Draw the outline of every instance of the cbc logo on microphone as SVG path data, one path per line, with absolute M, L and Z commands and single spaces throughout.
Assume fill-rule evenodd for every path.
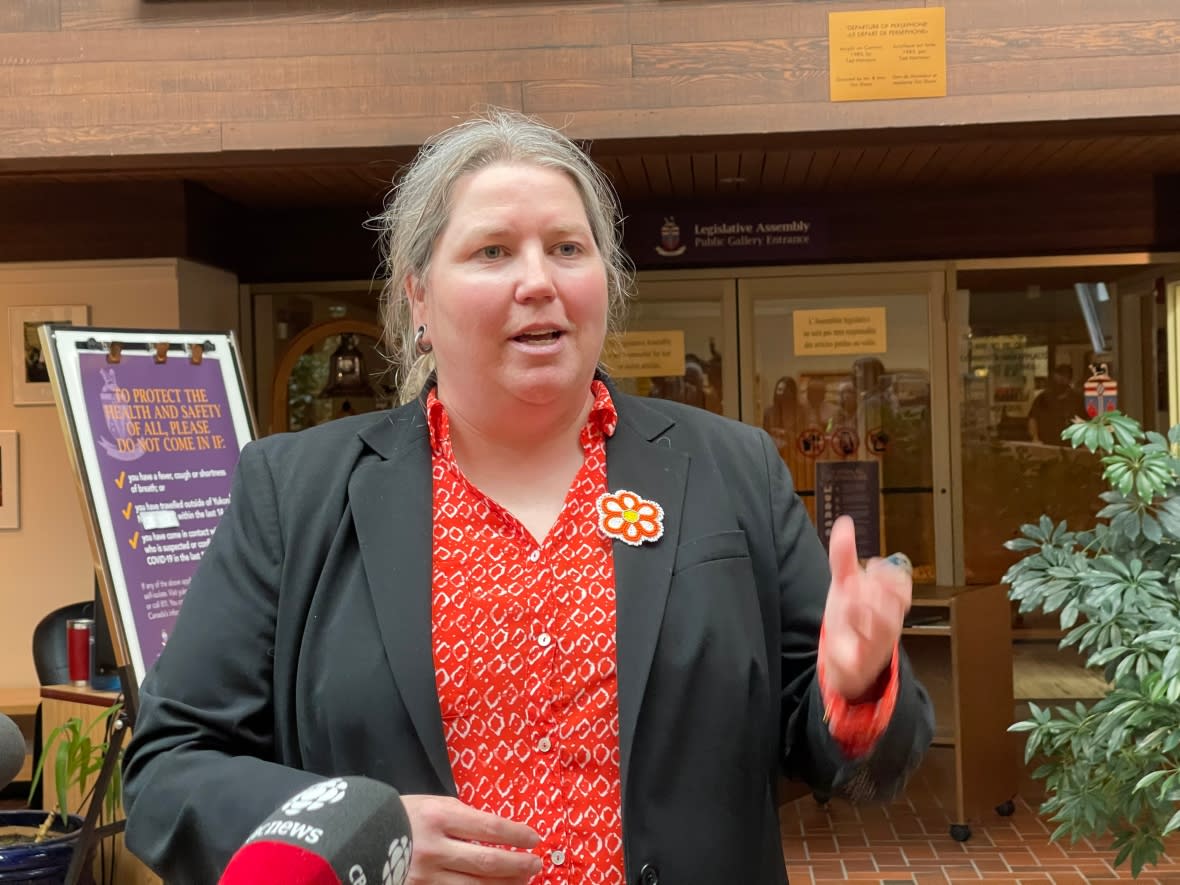
M 344 797 L 347 790 L 347 782 L 339 778 L 312 785 L 286 802 L 280 810 L 290 817 L 306 811 L 316 811 L 328 805 L 340 802 Z
M 391 843 L 387 860 L 383 867 L 383 885 L 402 885 L 407 880 L 411 854 L 411 843 L 409 837 L 403 836 Z
M 381 885 L 403 885 L 407 879 L 411 854 L 411 840 L 405 835 L 391 842 L 387 859 L 382 868 L 382 880 Z M 351 867 L 348 873 L 350 885 L 370 885 L 362 867 L 358 864 Z

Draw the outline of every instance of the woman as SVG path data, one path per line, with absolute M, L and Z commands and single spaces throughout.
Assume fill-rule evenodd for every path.
M 795 435 L 798 429 L 799 398 L 797 384 L 792 376 L 781 376 L 775 384 L 772 402 L 763 412 L 763 429 L 769 433 L 780 450 L 793 444 Z
M 256 824 L 298 789 L 332 774 L 364 774 L 398 788 L 413 826 L 412 883 L 783 883 L 785 876 L 774 794 L 781 769 L 827 792 L 892 795 L 921 756 L 931 732 L 928 702 L 896 646 L 911 587 L 905 573 L 881 562 L 859 569 L 850 524 L 841 524 L 832 542 L 833 573 L 767 435 L 687 406 L 621 395 L 596 370 L 599 353 L 627 289 L 613 199 L 594 165 L 560 133 L 511 114 L 497 113 L 452 129 L 427 145 L 399 185 L 388 211 L 387 337 L 401 343 L 409 402 L 400 408 L 253 443 L 242 452 L 231 505 L 195 576 L 170 643 L 142 687 L 140 716 L 126 765 L 129 845 L 171 882 L 209 882 Z

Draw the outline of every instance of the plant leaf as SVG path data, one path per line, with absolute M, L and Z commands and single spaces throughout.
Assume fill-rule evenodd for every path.
M 55 757 L 55 789 L 58 803 L 57 811 L 64 827 L 68 821 L 68 803 L 70 748 L 70 743 L 66 741 L 60 741 L 57 745 Z

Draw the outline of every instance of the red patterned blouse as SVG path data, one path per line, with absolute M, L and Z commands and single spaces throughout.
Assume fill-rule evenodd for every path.
M 432 393 L 427 406 L 433 455 L 434 542 L 433 563 L 433 649 L 446 743 L 461 802 L 528 825 L 543 837 L 535 851 L 544 863 L 535 885 L 618 883 L 623 879 L 620 765 L 617 698 L 615 586 L 610 541 L 598 531 L 595 504 L 606 489 L 605 439 L 614 432 L 618 418 L 606 386 L 596 380 L 590 417 L 580 436 L 585 458 L 550 534 L 539 545 L 518 520 L 468 482 L 454 460 L 446 411 Z
M 605 443 L 619 421 L 606 384 L 593 381 L 594 403 L 580 438 L 585 457 L 553 528 L 539 544 L 516 518 L 469 482 L 455 461 L 446 409 L 431 391 L 427 405 L 433 472 L 433 651 L 445 739 L 460 801 L 532 827 L 543 839 L 534 851 L 544 864 L 532 885 L 615 885 L 624 879 L 616 658 L 616 605 L 611 541 L 600 531 L 596 503 L 606 491 Z M 868 734 L 853 742 L 863 748 Z

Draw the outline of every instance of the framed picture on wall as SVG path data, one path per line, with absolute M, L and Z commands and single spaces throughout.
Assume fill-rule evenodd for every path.
M 19 466 L 18 433 L 14 431 L 0 431 L 0 529 L 16 529 L 20 527 L 19 514 Z
M 53 395 L 47 368 L 38 333 L 39 325 L 49 322 L 83 326 L 88 322 L 88 308 L 84 305 L 68 305 L 64 306 L 17 306 L 9 308 L 9 329 L 13 400 L 14 406 L 53 404 Z

